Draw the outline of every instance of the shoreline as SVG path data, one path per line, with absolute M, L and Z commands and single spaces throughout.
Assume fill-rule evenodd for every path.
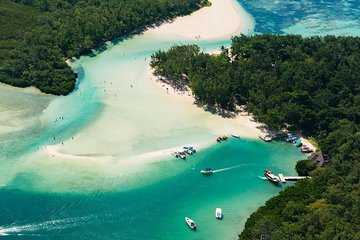
M 178 17 L 172 22 L 162 24 L 158 27 L 150 29 L 145 32 L 147 34 L 159 36 L 163 35 L 167 36 L 171 35 L 182 38 L 200 40 L 215 40 L 228 39 L 232 36 L 242 33 L 245 34 L 254 31 L 254 20 L 250 14 L 237 2 L 233 0 L 210 0 L 211 6 L 206 6 L 191 14 L 183 17 Z
M 238 130 L 230 129 L 233 131 L 230 133 L 225 133 L 228 134 L 240 135 L 240 137 L 246 137 L 254 139 L 257 139 L 260 135 L 265 133 L 263 129 L 266 125 L 259 122 L 253 121 L 253 115 L 245 111 L 239 106 L 238 109 L 239 111 L 234 118 L 226 118 L 222 117 L 224 121 L 229 121 L 236 125 L 239 129 Z M 148 71 L 148 78 L 152 83 L 155 87 L 162 91 L 165 96 L 165 94 L 174 99 L 190 103 L 200 109 L 202 108 L 196 105 L 196 100 L 192 93 L 190 87 L 188 91 L 180 91 L 175 89 L 169 84 L 159 79 L 159 77 L 155 76 L 153 72 L 153 69 L 149 68 Z M 211 115 L 218 116 L 216 113 Z M 203 111 L 207 112 L 206 110 L 202 109 Z

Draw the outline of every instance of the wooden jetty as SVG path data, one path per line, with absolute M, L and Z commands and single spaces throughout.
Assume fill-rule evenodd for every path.
M 278 174 L 279 178 L 282 183 L 286 183 L 286 181 L 294 181 L 303 179 L 307 178 L 311 178 L 307 176 L 285 176 L 282 174 Z

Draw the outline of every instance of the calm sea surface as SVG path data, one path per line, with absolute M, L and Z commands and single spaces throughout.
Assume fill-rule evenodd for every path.
M 123 41 L 95 57 L 85 57 L 73 65 L 81 76 L 76 92 L 64 98 L 59 98 L 22 93 L 13 93 L 0 88 L 0 108 L 6 117 L 0 119 L 9 124 L 8 133 L 4 129 L 0 139 L 0 239 L 153 239 L 236 239 L 249 215 L 271 197 L 279 193 L 286 185 L 276 186 L 263 179 L 262 175 L 264 168 L 270 168 L 279 173 L 293 175 L 296 161 L 305 157 L 294 146 L 280 142 L 265 143 L 258 140 L 230 138 L 227 142 L 215 143 L 216 134 L 210 131 L 206 121 L 207 115 L 198 114 L 182 116 L 182 111 L 189 111 L 184 104 L 173 105 L 152 93 L 146 79 L 147 66 L 150 55 L 158 49 L 166 49 L 177 43 L 191 43 L 180 39 L 155 39 L 146 35 Z M 241 0 L 241 4 L 255 19 L 255 32 L 290 33 L 306 35 L 324 34 L 347 35 L 359 35 L 360 24 L 359 1 L 283 1 Z M 144 165 L 116 165 L 114 159 L 96 155 L 97 144 L 101 144 L 101 151 L 126 159 L 135 156 L 145 156 L 151 159 L 147 154 L 168 147 L 184 145 L 190 142 L 201 143 L 205 142 L 196 154 L 184 160 L 164 156 L 171 161 L 157 161 Z M 78 136 L 72 143 L 80 149 L 75 161 L 64 153 L 66 161 L 44 157 L 48 150 L 44 146 L 64 144 L 66 148 L 71 142 L 73 136 Z M 228 45 L 230 41 L 198 42 L 203 50 L 213 50 L 222 45 Z M 110 96 L 119 98 L 122 115 L 112 115 L 111 102 Z M 183 220 L 186 216 L 196 220 L 198 231 L 191 231 Z M 94 146 L 94 152 L 85 157 L 80 155 L 82 146 Z M 212 176 L 200 175 L 200 170 L 208 167 L 217 170 Z M 214 216 L 216 207 L 223 208 L 224 218 L 218 221 Z M 115 77 L 120 84 L 113 87 L 108 86 Z M 130 83 L 139 91 L 133 93 L 129 92 Z M 104 115 L 109 116 L 104 122 L 98 120 Z M 116 149 L 111 145 L 114 141 L 118 144 Z M 99 82 L 104 83 L 104 88 L 99 87 Z M 112 124 L 123 128 L 111 128 Z M 98 132 L 101 128 L 108 132 Z

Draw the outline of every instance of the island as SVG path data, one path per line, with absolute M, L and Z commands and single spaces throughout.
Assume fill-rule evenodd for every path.
M 299 181 L 293 186 L 287 188 L 277 196 L 267 201 L 265 205 L 250 216 L 246 223 L 245 228 L 239 236 L 240 240 L 263 239 L 333 239 L 353 239 L 360 231 L 359 226 L 352 221 L 360 218 L 358 209 L 359 202 L 358 197 L 360 160 L 360 96 L 359 92 L 360 82 L 358 67 L 360 63 L 360 37 L 339 37 L 331 36 L 306 38 L 296 35 L 284 35 L 263 34 L 251 36 L 234 36 L 230 48 L 221 47 L 221 53 L 212 55 L 200 51 L 197 45 L 184 45 L 174 46 L 167 51 L 158 51 L 152 55 L 151 65 L 155 74 L 180 91 L 187 87 L 191 88 L 197 104 L 208 109 L 235 111 L 241 106 L 254 115 L 257 121 L 265 123 L 273 130 L 288 129 L 316 139 L 323 154 L 331 160 L 331 165 L 310 171 L 311 178 Z
M 0 82 L 19 87 L 34 86 L 43 92 L 58 95 L 68 95 L 74 88 L 77 75 L 65 61 L 70 58 L 75 58 L 92 53 L 93 49 L 101 47 L 105 42 L 128 37 L 135 33 L 139 33 L 148 28 L 173 19 L 178 16 L 187 15 L 200 8 L 210 4 L 207 0 L 179 0 L 175 1 L 169 0 L 165 1 L 157 0 L 139 0 L 129 1 L 121 0 L 99 1 L 68 1 L 64 0 L 50 1 L 33 0 L 28 1 L 3 0 L 0 4 L 0 22 L 2 27 L 0 37 Z

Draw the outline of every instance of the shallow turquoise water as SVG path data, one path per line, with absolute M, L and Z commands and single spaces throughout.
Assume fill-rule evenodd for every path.
M 123 192 L 95 192 L 88 194 L 48 194 L 32 192 L 28 193 L 4 188 L 0 192 L 0 203 L 2 214 L 0 221 L 0 234 L 28 239 L 32 238 L 43 239 L 121 239 L 141 239 L 146 237 L 152 239 L 234 239 L 250 213 L 266 200 L 284 188 L 284 186 L 278 187 L 261 178 L 263 168 L 271 167 L 285 174 L 294 174 L 293 166 L 296 160 L 303 157 L 296 148 L 285 143 L 272 143 L 268 144 L 258 141 L 232 138 L 227 141 L 202 150 L 184 161 L 179 159 L 175 161 L 162 163 L 159 167 L 164 171 L 177 172 L 175 168 L 186 167 L 181 174 L 175 174 L 167 179 L 142 188 Z M 184 221 L 185 216 L 195 219 L 199 227 L 196 232 L 189 230 Z M 207 167 L 211 167 L 219 171 L 210 176 L 201 175 L 200 170 Z M 223 207 L 224 219 L 219 221 L 214 216 L 215 207 Z
M 303 1 L 295 0 L 238 0 L 241 4 L 255 19 L 256 23 L 255 28 L 255 32 L 262 33 L 291 34 L 300 34 L 304 36 L 323 35 L 335 35 L 360 36 L 360 1 L 354 0 L 307 0 Z
M 168 136 L 156 135 L 166 124 L 166 120 L 157 122 L 160 128 L 154 127 L 154 132 L 134 139 L 133 149 L 124 150 L 120 158 L 143 153 L 181 144 L 180 140 L 187 142 L 194 139 L 200 141 L 206 138 L 212 143 L 184 161 L 178 160 L 154 162 L 128 177 L 115 175 L 111 164 L 98 168 L 73 166 L 46 160 L 38 160 L 32 153 L 48 144 L 59 144 L 93 125 L 106 110 L 106 106 L 100 100 L 103 89 L 99 89 L 97 82 L 110 79 L 115 75 L 110 71 L 115 71 L 127 85 L 143 78 L 145 61 L 141 60 L 160 48 L 164 50 L 177 43 L 188 43 L 184 40 L 160 39 L 137 37 L 120 43 L 94 58 L 84 58 L 74 66 L 81 75 L 77 91 L 65 98 L 55 99 L 50 96 L 36 96 L 29 94 L 14 94 L 0 89 L 1 107 L 14 109 L 14 122 L 10 119 L 9 126 L 23 126 L 21 119 L 26 119 L 24 128 L 0 136 L 0 237 L 7 239 L 193 239 L 236 239 L 249 215 L 271 197 L 275 195 L 287 185 L 277 187 L 260 178 L 264 169 L 269 168 L 284 174 L 294 174 L 295 161 L 304 157 L 295 147 L 281 142 L 265 143 L 258 140 L 234 139 L 219 144 L 212 140 L 217 136 L 207 132 L 204 126 L 193 126 L 184 119 L 174 113 L 181 121 L 172 123 L 180 126 Z M 359 35 L 359 7 L 356 1 L 255 1 L 240 0 L 241 4 L 254 16 L 256 23 L 255 32 L 292 33 L 308 35 L 325 33 Z M 133 115 L 124 115 L 119 121 L 126 119 L 145 128 L 146 124 L 139 120 L 145 110 L 146 115 L 157 114 L 132 105 Z M 222 45 L 228 45 L 229 41 L 202 42 L 198 42 L 203 50 L 211 50 Z M 199 226 L 195 233 L 186 227 L 184 216 L 194 219 Z M 198 172 L 207 166 L 219 171 L 210 176 L 203 176 Z M 220 221 L 214 218 L 215 207 L 223 207 L 224 219 Z M 160 100 L 152 100 L 153 96 L 139 95 L 137 98 L 143 98 L 149 106 L 154 105 Z M 123 93 L 121 101 L 126 102 L 130 97 L 126 91 L 119 87 L 116 93 Z M 196 117 L 198 123 L 205 117 L 201 115 Z M 131 108 L 124 104 L 124 112 Z M 136 68 L 132 73 L 125 71 Z M 123 135 L 127 129 L 121 129 Z

